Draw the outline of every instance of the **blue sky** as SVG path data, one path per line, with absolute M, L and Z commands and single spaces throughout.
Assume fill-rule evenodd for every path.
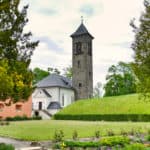
M 71 65 L 72 59 L 72 41 L 70 36 L 77 28 L 81 22 L 81 16 L 83 16 L 85 25 L 89 31 L 95 38 L 93 42 L 93 64 L 94 80 L 94 84 L 99 81 L 104 83 L 108 68 L 113 64 L 115 64 L 120 61 L 128 62 L 132 61 L 133 53 L 132 49 L 130 48 L 131 44 L 134 40 L 134 34 L 129 24 L 130 24 L 131 19 L 136 18 L 138 20 L 143 10 L 143 0 L 42 0 L 31 0 L 33 1 L 26 0 L 22 0 L 22 5 L 29 4 L 29 8 L 28 12 L 29 24 L 25 27 L 25 31 L 30 31 L 33 33 L 33 37 L 40 40 L 40 43 L 38 47 L 35 51 L 33 57 L 32 56 L 31 68 L 38 67 L 45 69 L 49 67 L 56 67 L 61 70 L 67 66 Z

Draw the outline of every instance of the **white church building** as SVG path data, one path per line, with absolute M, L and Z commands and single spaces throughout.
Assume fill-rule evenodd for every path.
M 69 79 L 60 75 L 56 74 L 51 74 L 39 82 L 37 83 L 36 88 L 33 94 L 32 95 L 32 103 L 33 115 L 40 116 L 42 116 L 43 119 L 47 119 L 52 115 L 55 113 L 60 109 L 74 102 L 75 98 L 75 94 L 74 90 L 72 86 L 72 81 Z

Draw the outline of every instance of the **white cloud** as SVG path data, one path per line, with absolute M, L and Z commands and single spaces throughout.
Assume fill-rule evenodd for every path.
M 33 34 L 36 38 L 41 37 L 47 37 L 59 46 L 62 51 L 57 51 L 56 49 L 52 49 L 46 44 L 42 41 L 39 46 L 35 51 L 32 61 L 31 66 L 34 67 L 41 67 L 45 69 L 48 67 L 56 67 L 61 68 L 66 67 L 71 64 L 72 54 L 72 42 L 70 36 L 77 28 L 80 24 L 80 16 L 84 15 L 84 23 L 87 28 L 91 34 L 95 37 L 93 47 L 94 74 L 94 83 L 99 81 L 104 82 L 108 67 L 109 67 L 113 64 L 115 64 L 119 61 L 131 61 L 133 53 L 129 45 L 126 44 L 131 43 L 134 39 L 134 34 L 132 33 L 132 29 L 129 24 L 131 19 L 135 17 L 138 19 L 143 9 L 143 0 L 93 0 L 85 0 L 87 1 L 79 0 L 43 0 L 45 1 L 37 0 L 33 0 L 31 1 L 27 0 L 23 0 L 22 3 L 29 3 L 30 7 L 28 13 L 29 23 L 25 30 L 31 30 Z M 85 7 L 90 6 L 90 10 L 86 9 L 82 13 L 81 8 Z M 86 15 L 86 11 L 93 11 L 91 15 Z

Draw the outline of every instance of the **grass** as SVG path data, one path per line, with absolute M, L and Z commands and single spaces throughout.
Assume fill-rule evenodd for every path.
M 52 140 L 54 135 L 55 130 L 63 130 L 66 139 L 71 138 L 72 138 L 72 135 L 75 130 L 78 132 L 79 137 L 94 137 L 95 135 L 95 131 L 100 131 L 100 135 L 106 135 L 109 130 L 113 130 L 116 134 L 120 134 L 120 131 L 123 130 L 127 132 L 132 130 L 134 129 L 139 130 L 143 132 L 147 132 L 150 128 L 150 123 L 146 123 L 122 122 L 98 122 L 78 121 L 64 121 L 48 120 L 45 120 L 41 121 L 27 121 L 15 122 L 11 122 L 10 125 L 6 126 L 0 126 L 0 136 L 11 137 L 22 140 L 37 140 L 35 141 L 44 140 Z
M 76 102 L 60 111 L 58 114 L 150 114 L 150 100 L 146 99 L 148 100 L 139 99 L 139 96 L 136 94 L 130 94 L 132 95 L 115 96 L 111 97 L 107 97 L 99 99 L 93 99 L 76 101 Z

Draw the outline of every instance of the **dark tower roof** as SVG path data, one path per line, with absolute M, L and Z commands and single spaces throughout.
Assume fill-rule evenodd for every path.
M 94 37 L 89 33 L 87 29 L 83 23 L 81 23 L 81 24 L 78 28 L 71 36 L 72 38 L 77 37 L 81 35 L 89 35 L 93 40 Z

